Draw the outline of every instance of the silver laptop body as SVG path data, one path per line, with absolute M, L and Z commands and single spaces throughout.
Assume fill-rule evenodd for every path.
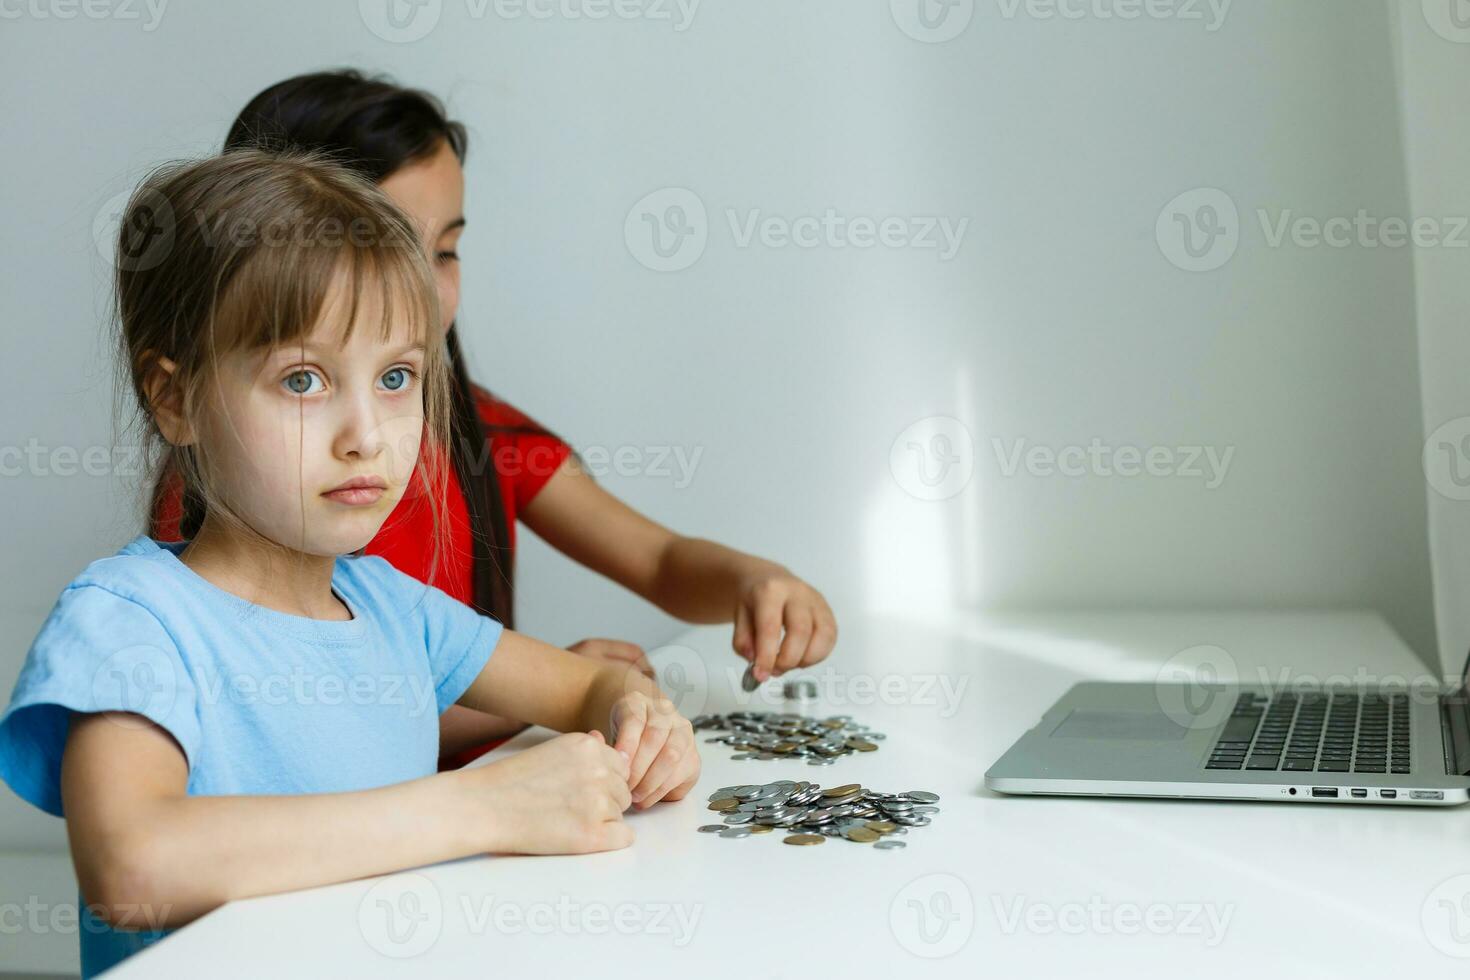
M 1202 697 L 1199 685 L 1088 682 L 1075 685 L 988 770 L 986 788 L 1005 794 L 1150 797 L 1396 805 L 1457 805 L 1470 801 L 1470 702 L 1464 681 L 1453 692 L 1349 689 L 1302 691 L 1247 685 L 1215 685 Z

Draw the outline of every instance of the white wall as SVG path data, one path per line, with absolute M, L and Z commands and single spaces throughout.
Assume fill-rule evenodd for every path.
M 1463 231 L 1452 241 L 1415 248 L 1416 292 L 1426 440 L 1425 468 L 1437 628 L 1442 663 L 1457 671 L 1470 644 L 1470 496 L 1464 478 L 1470 459 L 1470 391 L 1465 369 L 1470 360 L 1470 245 Z M 1470 90 L 1470 4 L 1460 0 L 1397 0 L 1397 32 L 1404 143 L 1408 165 L 1411 213 L 1452 230 L 1470 218 L 1470 132 L 1465 123 L 1465 93 Z
M 0 129 L 15 140 L 0 195 L 12 229 L 0 241 L 0 350 L 11 369 L 0 397 L 0 443 L 89 446 L 111 439 L 106 346 L 98 340 L 106 272 L 91 235 L 98 210 L 156 160 L 215 147 L 240 104 L 266 84 L 298 71 L 347 63 L 381 68 L 444 94 L 473 130 L 463 315 L 477 377 L 583 447 L 673 447 L 702 456 L 688 486 L 656 474 L 606 477 L 609 488 L 670 525 L 781 559 L 828 592 L 838 612 L 872 606 L 922 613 L 946 605 L 1377 607 L 1421 654 L 1432 650 L 1412 261 L 1403 250 L 1269 247 L 1254 214 L 1259 208 L 1319 216 L 1407 213 L 1387 9 L 1382 0 L 1237 0 L 1223 22 L 1039 18 L 984 0 L 961 35 L 937 45 L 906 36 L 883 0 L 750 0 L 700 4 L 687 31 L 661 21 L 471 18 L 466 0 L 443 0 L 438 26 L 415 43 L 389 43 L 369 32 L 354 5 L 272 2 L 168 6 L 155 31 L 138 22 L 25 19 L 0 26 Z M 116 479 L 48 476 L 0 480 L 6 551 L 0 595 L 38 622 L 68 578 L 137 529 L 129 487 Z M 525 533 L 520 582 L 522 627 L 557 643 L 603 634 L 655 644 L 672 633 L 673 621 L 573 567 Z M 739 246 L 726 217 L 820 215 L 830 207 L 844 217 L 969 219 L 960 250 L 947 261 L 928 249 Z M 1006 474 L 991 440 L 1060 450 L 1097 440 L 1110 447 L 1207 447 L 1234 455 L 1217 489 L 1194 477 Z M 1186 272 L 1167 260 L 1155 231 L 1166 202 L 1201 186 L 1226 191 L 1243 219 L 1238 251 L 1215 272 Z M 650 272 L 624 225 L 639 198 L 668 186 L 694 190 L 707 212 L 705 253 L 683 272 Z M 958 494 L 931 502 L 901 432 L 931 416 L 950 417 Z M 64 846 L 61 825 L 0 795 L 0 844 Z M 0 687 L 18 671 L 29 635 L 15 635 L 0 651 Z

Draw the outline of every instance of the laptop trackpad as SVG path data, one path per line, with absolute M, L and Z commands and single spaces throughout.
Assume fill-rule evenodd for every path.
M 1190 729 L 1175 722 L 1166 715 L 1158 712 L 1120 712 L 1073 710 L 1050 735 L 1056 738 L 1114 739 L 1157 741 L 1178 740 L 1187 735 Z

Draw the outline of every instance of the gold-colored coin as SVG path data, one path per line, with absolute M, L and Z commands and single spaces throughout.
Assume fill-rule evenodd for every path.
M 728 797 L 717 799 L 709 803 L 708 810 L 722 812 L 732 810 L 738 806 L 740 801 L 737 799 Z
M 888 834 L 897 829 L 897 825 L 888 821 L 869 821 L 865 826 L 869 829 L 881 834 Z
M 822 790 L 822 796 L 829 798 L 843 796 L 863 788 L 858 784 L 847 784 L 842 786 L 832 787 Z
M 773 747 L 772 751 L 778 753 L 786 754 L 791 752 L 795 749 L 796 744 L 790 741 L 779 743 Z
M 825 836 L 817 834 L 794 834 L 784 838 L 783 843 L 799 846 L 807 846 L 820 844 L 825 841 Z
M 845 836 L 852 841 L 862 843 L 870 843 L 877 840 L 880 836 L 879 832 L 863 827 L 856 827 L 846 831 Z
M 849 739 L 845 744 L 850 748 L 863 752 L 875 751 L 878 747 L 875 743 L 859 739 Z
M 748 824 L 747 827 L 753 834 L 763 834 L 772 832 L 775 827 L 759 824 Z

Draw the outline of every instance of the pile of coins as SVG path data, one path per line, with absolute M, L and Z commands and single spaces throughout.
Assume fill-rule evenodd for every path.
M 772 783 L 723 787 L 710 795 L 709 810 L 723 814 L 724 823 L 699 826 L 698 831 L 728 838 L 739 838 L 781 830 L 787 832 L 784 843 L 802 847 L 824 843 L 828 837 L 838 837 L 857 843 L 869 843 L 881 850 L 905 848 L 905 842 L 893 838 L 907 834 L 909 828 L 929 825 L 931 814 L 939 812 L 937 794 L 925 791 L 882 793 L 854 784 L 825 788 L 807 781 L 780 780 Z
M 704 739 L 708 743 L 725 743 L 737 750 L 734 760 L 764 760 L 805 758 L 810 766 L 832 765 L 837 758 L 857 752 L 874 752 L 885 735 L 854 722 L 846 715 L 816 718 L 799 714 L 750 711 L 738 711 L 727 714 L 707 714 L 696 716 L 691 723 L 696 731 L 720 731 L 728 733 Z

